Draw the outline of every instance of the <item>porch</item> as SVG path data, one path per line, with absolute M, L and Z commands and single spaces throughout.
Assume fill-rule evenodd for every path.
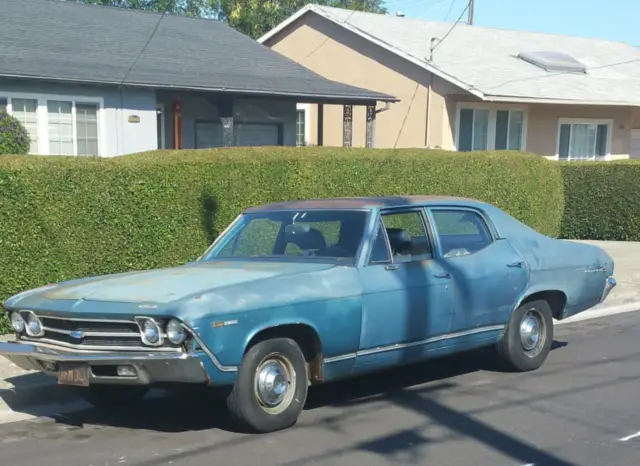
M 290 146 L 303 145 L 306 121 L 303 116 L 301 121 L 299 108 L 301 102 L 317 105 L 319 115 L 323 115 L 324 105 L 340 105 L 342 109 L 342 145 L 349 148 L 352 144 L 354 106 L 364 106 L 366 110 L 366 143 L 366 147 L 373 147 L 376 119 L 376 101 L 359 97 L 315 97 L 307 95 L 291 96 L 268 96 L 244 94 L 229 95 L 225 93 L 156 91 L 157 145 L 158 149 L 199 149 L 236 146 Z M 324 118 L 318 118 L 316 123 L 317 145 L 323 146 Z M 385 103 L 397 101 L 394 97 L 383 96 Z

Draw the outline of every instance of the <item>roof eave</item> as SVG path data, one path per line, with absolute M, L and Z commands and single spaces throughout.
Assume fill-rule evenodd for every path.
M 430 64 L 369 34 L 363 31 L 347 22 L 335 18 L 313 4 L 309 4 L 279 24 L 259 38 L 258 42 L 263 43 L 280 32 L 306 14 L 310 11 L 320 16 L 381 47 L 386 50 L 399 56 L 407 60 L 441 78 L 482 99 L 483 95 L 482 93 L 468 84 L 450 75 Z
M 259 96 L 278 97 L 296 99 L 309 99 L 310 103 L 344 104 L 353 103 L 361 103 L 363 104 L 377 102 L 397 102 L 401 99 L 385 94 L 379 93 L 368 95 L 364 94 L 356 96 L 345 94 L 340 94 L 320 93 L 316 94 L 262 90 L 251 90 L 227 88 L 169 85 L 126 81 L 96 80 L 86 79 L 66 78 L 43 76 L 0 73 L 0 77 L 22 79 L 33 79 L 45 81 L 64 82 L 69 82 L 82 84 L 107 85 L 169 90 L 210 92 L 225 93 L 252 96 Z
M 572 105 L 599 106 L 607 106 L 640 107 L 640 101 L 627 101 L 623 102 L 619 101 L 605 101 L 585 100 L 565 99 L 528 97 L 503 95 L 485 95 L 482 100 L 488 102 L 523 103 L 541 104 Z

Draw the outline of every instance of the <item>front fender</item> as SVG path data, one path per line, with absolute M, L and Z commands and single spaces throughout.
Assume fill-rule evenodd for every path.
M 329 299 L 310 302 L 298 303 L 239 313 L 228 313 L 221 316 L 212 315 L 200 318 L 196 323 L 199 335 L 203 342 L 224 366 L 239 366 L 250 341 L 262 331 L 284 325 L 297 324 L 305 325 L 314 330 L 319 337 L 325 358 L 358 350 L 361 321 L 361 297 L 357 295 L 335 299 Z

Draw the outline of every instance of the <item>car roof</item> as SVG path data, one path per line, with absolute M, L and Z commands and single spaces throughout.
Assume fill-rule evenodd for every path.
M 445 196 L 433 196 L 414 195 L 410 196 L 383 196 L 328 198 L 290 201 L 271 203 L 248 208 L 244 212 L 259 212 L 285 210 L 311 210 L 316 209 L 343 210 L 380 209 L 392 207 L 402 207 L 419 206 L 435 204 L 460 205 L 473 206 L 478 207 L 485 204 L 483 202 L 473 199 L 461 197 Z

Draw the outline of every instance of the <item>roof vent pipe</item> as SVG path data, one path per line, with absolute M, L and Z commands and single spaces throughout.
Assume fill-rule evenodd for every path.
M 406 15 L 401 11 L 397 11 L 396 14 L 397 17 L 403 17 Z

